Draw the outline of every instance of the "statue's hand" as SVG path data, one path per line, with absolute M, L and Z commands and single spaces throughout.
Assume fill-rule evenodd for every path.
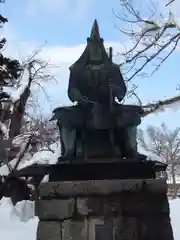
M 83 101 L 88 102 L 88 98 L 85 96 L 83 96 Z
M 89 102 L 88 98 L 86 96 L 82 96 L 79 102 L 79 103 L 84 104 L 88 104 Z

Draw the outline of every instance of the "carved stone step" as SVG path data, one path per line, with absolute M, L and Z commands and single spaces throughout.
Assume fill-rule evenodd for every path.
M 127 179 L 123 180 L 119 179 L 121 180 L 100 180 L 78 181 L 55 182 L 42 183 L 39 188 L 40 194 L 41 197 L 52 198 L 65 197 L 72 196 L 70 197 L 77 196 L 81 196 L 106 195 L 110 194 L 126 192 L 126 191 L 131 192 L 136 192 L 134 193 L 142 192 L 142 188 L 144 187 L 151 192 L 158 194 L 166 193 L 167 186 L 165 181 L 160 179 Z

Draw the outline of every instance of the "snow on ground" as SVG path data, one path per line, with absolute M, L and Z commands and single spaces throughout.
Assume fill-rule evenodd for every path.
M 174 240 L 179 240 L 180 238 L 180 227 L 179 229 L 180 221 L 180 199 L 174 199 L 176 200 L 171 200 L 170 203 L 170 209 L 171 223 L 173 228 Z
M 0 233 L 1 239 L 12 240 L 22 240 L 26 239 L 27 240 L 36 240 L 36 233 L 38 221 L 38 218 L 34 216 L 33 211 L 34 213 L 34 203 L 32 202 L 27 201 L 27 202 L 23 201 L 17 204 L 16 207 L 13 206 L 11 200 L 7 198 L 3 198 L 0 202 Z
M 14 207 L 12 204 L 11 200 L 8 198 L 3 198 L 0 202 L 0 233 L 1 239 L 12 240 L 25 240 L 23 239 L 30 240 L 36 240 L 36 234 L 38 222 L 38 218 L 34 216 L 34 203 L 29 201 L 23 201 L 19 203 Z M 177 200 L 170 200 L 171 218 L 174 235 L 174 240 L 179 240 L 180 238 L 180 230 L 179 226 L 180 218 L 180 199 L 175 199 Z

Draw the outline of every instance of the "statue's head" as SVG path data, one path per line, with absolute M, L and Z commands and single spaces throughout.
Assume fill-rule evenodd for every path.
M 112 62 L 107 53 L 105 49 L 104 44 L 103 38 L 100 37 L 98 24 L 97 21 L 98 20 L 95 20 L 92 28 L 90 37 L 87 40 L 87 46 L 84 51 L 80 57 L 74 64 L 70 66 L 70 69 L 73 69 L 77 67 L 80 68 L 84 68 L 88 63 L 99 64 L 97 65 L 104 63 L 102 64 L 108 65 L 106 64 L 111 64 Z
M 100 37 L 98 24 L 97 21 L 98 20 L 95 20 L 93 25 L 90 37 L 87 39 L 89 54 L 89 60 L 95 62 L 101 62 L 103 59 L 103 52 L 102 48 L 103 44 L 103 39 Z

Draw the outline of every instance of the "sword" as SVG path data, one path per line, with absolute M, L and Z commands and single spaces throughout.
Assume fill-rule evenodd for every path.
M 113 116 L 113 91 L 112 87 L 113 87 L 110 83 L 109 85 L 109 106 L 110 122 L 110 141 L 114 150 L 115 150 L 115 146 L 114 135 L 114 128 L 113 123 L 114 125 Z

